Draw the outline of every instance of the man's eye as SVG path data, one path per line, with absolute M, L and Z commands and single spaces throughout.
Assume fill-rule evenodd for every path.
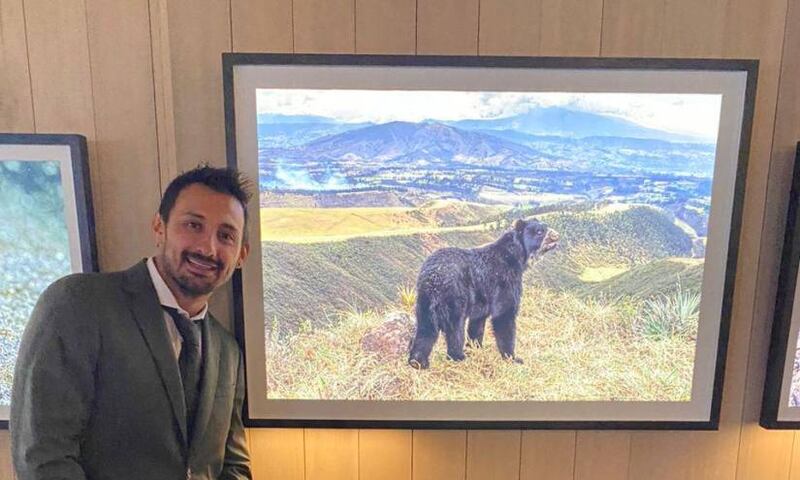
M 197 222 L 191 221 L 186 223 L 188 224 L 187 225 L 190 229 L 195 230 L 199 229 L 201 225 Z

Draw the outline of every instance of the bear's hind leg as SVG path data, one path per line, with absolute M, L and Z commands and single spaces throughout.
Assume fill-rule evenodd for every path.
M 431 303 L 427 295 L 421 294 L 417 298 L 416 313 L 416 319 L 417 323 L 415 335 L 410 347 L 408 363 L 412 367 L 418 369 L 425 369 L 429 368 L 429 358 L 433 347 L 438 339 L 440 328 L 440 323 L 439 318 L 448 312 L 435 311 L 441 309 L 436 309 Z
M 446 339 L 448 356 L 451 360 L 458 361 L 463 361 L 466 357 L 464 353 L 465 339 L 465 317 L 463 313 L 458 311 L 458 309 L 454 309 L 448 320 L 447 328 L 444 331 Z
M 467 357 L 464 353 L 464 345 L 465 341 L 464 336 L 464 319 L 462 318 L 458 320 L 453 319 L 453 328 L 445 333 L 445 337 L 447 340 L 447 356 L 452 360 L 459 362 Z

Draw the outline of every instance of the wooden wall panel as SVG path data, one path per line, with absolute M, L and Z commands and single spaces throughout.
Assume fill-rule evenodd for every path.
M 601 37 L 603 0 L 542 0 L 540 54 L 547 56 L 598 56 L 601 50 Z
M 662 52 L 664 5 L 663 1 L 656 2 L 645 0 L 605 0 L 603 6 L 602 43 L 602 56 L 615 57 L 631 56 L 640 57 L 659 57 Z
M 178 174 L 175 116 L 172 76 L 172 62 L 170 53 L 169 32 L 169 24 L 167 0 L 148 0 L 151 31 L 151 57 L 153 77 L 154 103 L 156 115 L 155 122 L 158 145 L 159 177 L 160 189 L 163 193 L 170 181 Z
M 304 433 L 303 429 L 249 429 L 249 444 L 251 456 L 251 466 L 254 479 L 261 480 L 305 480 L 305 470 Z
M 521 431 L 496 431 L 474 430 L 467 432 L 467 449 L 466 480 L 516 480 L 520 478 L 520 461 Z
M 414 54 L 416 50 L 416 0 L 355 0 L 355 52 L 361 54 Z
M 665 0 L 664 11 L 664 24 L 663 35 L 665 55 L 676 57 L 693 57 L 698 58 L 719 56 L 723 49 L 723 26 L 726 16 L 726 5 L 728 0 L 705 0 L 700 2 L 692 0 Z
M 186 170 L 202 163 L 218 166 L 226 165 L 221 65 L 221 54 L 231 50 L 229 4 L 227 0 L 212 0 L 204 2 L 201 9 L 194 0 L 168 0 L 166 4 L 169 39 L 177 161 L 178 170 Z
M 0 0 L 0 67 L 0 124 L 0 132 L 30 132 L 34 131 L 34 125 L 32 101 L 23 5 L 22 0 Z
M 479 0 L 417 0 L 417 53 L 429 55 L 474 55 L 478 54 Z
M 77 133 L 85 135 L 90 141 L 94 141 L 94 108 L 92 98 L 92 85 L 87 38 L 86 13 L 83 0 L 67 0 L 55 3 L 45 0 L 27 0 L 25 4 L 25 11 L 35 123 L 38 133 Z
M 355 8 L 353 0 L 293 0 L 294 34 L 294 47 L 296 53 L 355 53 Z
M 573 480 L 575 460 L 576 432 L 572 431 L 524 431 L 522 434 L 520 480 Z
M 359 431 L 359 479 L 399 480 L 412 480 L 412 432 L 408 430 L 378 430 L 367 429 Z
M 414 480 L 464 480 L 466 473 L 466 431 L 460 430 L 456 431 L 438 430 L 415 430 L 413 433 L 412 476 Z
M 293 52 L 293 35 L 292 0 L 231 0 L 231 23 L 233 50 L 237 52 L 258 52 L 289 53 Z
M 92 85 L 87 38 L 86 13 L 83 0 L 70 0 L 54 3 L 44 0 L 30 0 L 25 3 L 25 10 L 34 117 L 37 133 L 78 133 L 86 136 L 89 144 L 91 180 L 93 189 L 94 211 L 97 228 L 99 258 L 102 267 L 108 245 L 104 235 L 104 207 L 97 200 L 103 198 L 98 166 L 94 154 L 95 127 L 94 122 L 94 107 L 92 99 Z
M 792 457 L 790 463 L 790 472 L 788 480 L 800 480 L 800 443 L 796 437 L 793 446 Z
M 540 52 L 541 15 L 542 0 L 480 0 L 479 55 L 517 55 L 534 56 Z
M 10 436 L 8 430 L 2 430 L 0 433 L 0 478 L 11 480 L 16 478 L 12 464 L 10 448 Z
M 94 194 L 107 212 L 126 212 L 126 215 L 105 215 L 100 230 L 106 243 L 112 246 L 106 249 L 103 266 L 106 270 L 123 269 L 153 252 L 153 239 L 150 227 L 152 216 L 157 209 L 160 193 L 152 65 L 151 59 L 149 11 L 147 1 L 112 3 L 99 0 L 86 0 L 89 44 L 97 140 L 95 151 L 96 178 L 100 180 L 99 190 Z M 129 53 L 120 56 L 119 45 L 125 45 Z M 130 174 L 134 164 L 137 174 Z
M 579 431 L 577 435 L 574 474 L 574 480 L 625 480 L 629 478 L 637 480 L 642 477 L 629 477 L 628 472 L 631 443 L 631 434 L 627 432 Z
M 334 429 L 305 429 L 305 480 L 358 480 L 359 476 L 358 469 L 359 464 L 358 449 L 358 430 Z
M 631 461 L 629 470 L 631 479 L 645 478 L 655 480 L 697 480 L 733 478 L 736 466 L 735 457 L 729 454 L 736 451 L 735 441 L 739 436 L 724 432 L 659 432 L 659 436 L 649 432 L 636 432 L 631 435 Z

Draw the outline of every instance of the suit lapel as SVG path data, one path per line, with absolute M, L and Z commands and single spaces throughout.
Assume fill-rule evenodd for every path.
M 171 405 L 184 442 L 184 447 L 188 445 L 186 421 L 186 410 L 179 370 L 172 345 L 171 346 L 162 311 L 145 263 L 141 262 L 126 272 L 127 278 L 125 287 L 130 295 L 131 301 L 130 306 L 135 319 L 153 357 Z
M 218 333 L 214 331 L 211 324 L 213 320 L 207 316 L 202 325 L 202 347 L 203 366 L 200 396 L 193 434 L 190 444 L 190 453 L 195 450 L 209 421 L 218 383 L 220 355 L 220 338 Z

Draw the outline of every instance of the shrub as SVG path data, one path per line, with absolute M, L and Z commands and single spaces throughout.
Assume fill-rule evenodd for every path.
M 417 294 L 415 288 L 410 286 L 405 285 L 398 287 L 398 291 L 401 305 L 403 309 L 409 312 L 413 312 L 417 298 Z
M 700 301 L 699 293 L 686 291 L 679 287 L 673 295 L 660 295 L 645 302 L 643 310 L 638 320 L 634 325 L 635 332 L 647 337 L 666 338 L 676 336 L 692 337 L 696 336 Z

